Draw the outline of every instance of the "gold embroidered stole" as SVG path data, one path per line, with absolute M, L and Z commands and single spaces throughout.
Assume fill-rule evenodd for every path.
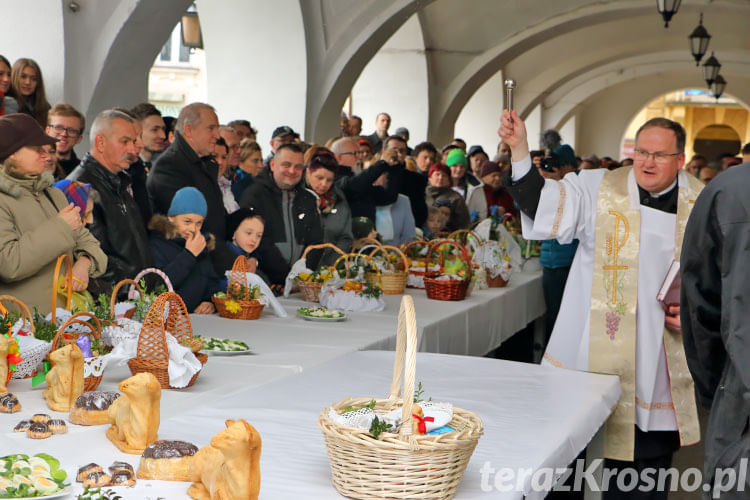
M 607 172 L 603 177 L 598 194 L 592 296 L 591 300 L 588 371 L 593 372 L 618 375 L 621 383 L 621 397 L 605 425 L 605 458 L 633 461 L 635 430 L 635 398 L 636 316 L 638 292 L 638 268 L 640 225 L 640 206 L 631 207 L 628 185 L 632 167 Z M 664 342 L 672 396 L 682 446 L 699 440 L 699 431 L 692 379 L 688 370 L 683 348 L 681 334 L 672 332 L 664 328 Z M 694 201 L 703 185 L 691 176 L 687 176 L 689 186 L 679 186 L 675 252 L 675 260 L 679 258 L 685 226 Z

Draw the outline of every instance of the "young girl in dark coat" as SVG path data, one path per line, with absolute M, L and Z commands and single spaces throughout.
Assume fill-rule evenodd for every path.
M 166 273 L 174 287 L 185 303 L 188 311 L 199 314 L 211 314 L 216 312 L 210 297 L 215 293 L 226 288 L 222 279 L 214 270 L 209 253 L 213 250 L 215 242 L 213 234 L 200 232 L 207 210 L 207 206 L 204 196 L 196 188 L 186 187 L 177 191 L 172 200 L 167 216 L 155 215 L 149 223 L 149 242 L 155 265 Z
M 227 241 L 227 245 L 235 254 L 246 258 L 248 271 L 258 274 L 277 295 L 283 290 L 283 284 L 288 270 L 284 265 L 283 257 L 275 245 L 271 243 L 261 245 L 265 224 L 264 219 L 251 209 L 244 207 L 227 216 L 226 233 L 231 240 Z

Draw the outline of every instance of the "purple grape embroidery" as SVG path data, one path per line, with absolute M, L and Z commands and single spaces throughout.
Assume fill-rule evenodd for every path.
M 621 317 L 614 311 L 606 312 L 607 333 L 612 341 L 614 340 L 616 332 L 618 331 Z

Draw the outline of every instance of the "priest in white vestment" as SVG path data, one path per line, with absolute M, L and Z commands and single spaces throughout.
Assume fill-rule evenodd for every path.
M 605 426 L 605 467 L 627 467 L 664 469 L 670 467 L 672 454 L 678 447 L 696 443 L 700 437 L 692 380 L 687 369 L 679 327 L 679 304 L 671 304 L 667 315 L 656 297 L 672 262 L 678 260 L 686 221 L 702 183 L 681 169 L 684 159 L 685 132 L 679 124 L 664 118 L 649 119 L 637 132 L 633 166 L 612 171 L 601 169 L 568 174 L 561 180 L 543 179 L 532 165 L 523 120 L 504 111 L 499 136 L 512 148 L 512 173 L 504 182 L 522 211 L 523 237 L 534 240 L 556 239 L 564 245 L 577 238 L 580 242 L 571 268 L 560 310 L 543 362 L 556 367 L 619 375 L 623 394 Z M 612 491 L 614 484 L 604 498 L 666 498 L 666 492 Z

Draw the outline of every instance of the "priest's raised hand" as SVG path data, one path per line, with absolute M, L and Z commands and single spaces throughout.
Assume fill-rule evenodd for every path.
M 502 140 L 510 146 L 513 158 L 522 159 L 526 157 L 529 151 L 528 147 L 527 134 L 525 123 L 518 116 L 514 109 L 511 113 L 507 110 L 503 110 L 500 121 L 500 126 L 498 133 Z

